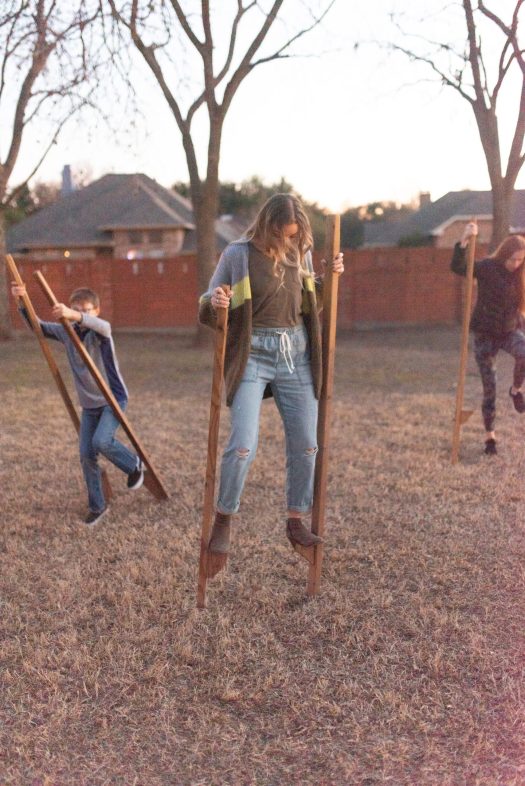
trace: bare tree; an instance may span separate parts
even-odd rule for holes
[[[98,5],[90,0],[71,0],[65,3],[60,0],[2,0],[0,12],[0,85],[1,149],[6,152],[4,157],[0,156],[0,259],[2,266],[0,277],[0,339],[11,335],[7,282],[3,267],[5,249],[5,213],[9,205],[37,171],[68,120],[82,107],[89,103],[91,96],[90,77],[95,69],[90,34],[92,24],[99,12]],[[40,145],[31,139],[32,158],[28,155],[27,169],[15,188],[10,186],[15,166],[20,159],[28,132],[38,126]]]
[[[459,51],[454,44],[445,40],[433,41],[427,36],[414,35],[410,37],[396,15],[392,18],[399,32],[412,42],[405,45],[395,42],[387,44],[389,48],[405,55],[411,60],[423,63],[436,74],[444,85],[453,89],[470,105],[473,110],[487,165],[493,200],[493,223],[492,246],[496,245],[509,231],[512,200],[516,180],[525,160],[524,142],[525,130],[525,51],[519,41],[519,20],[524,0],[516,0],[510,14],[510,20],[506,21],[494,11],[489,9],[483,0],[478,0],[474,7],[471,0],[462,0],[462,9],[465,27],[465,45],[463,51]],[[502,160],[501,128],[498,116],[498,102],[504,86],[510,86],[511,74],[518,71],[519,96],[516,102],[517,114],[505,167]],[[441,12],[446,15],[454,10],[450,5]],[[497,35],[501,42],[498,47],[492,44]],[[482,39],[482,29],[488,38]],[[449,27],[454,30],[454,19]]]
[[[215,222],[217,214],[219,186],[219,164],[224,121],[233,99],[244,79],[259,65],[289,57],[292,45],[318,25],[333,5],[336,0],[319,0],[317,14],[310,7],[305,25],[283,33],[283,40],[266,54],[260,51],[286,2],[282,0],[272,0],[266,3],[255,0],[222,0],[219,11],[212,13],[209,0],[201,0],[200,11],[184,12],[182,3],[175,0],[106,0],[121,32],[125,31],[151,71],[172,113],[181,136],[188,168],[197,239],[199,289],[204,291],[216,262]],[[198,157],[192,124],[200,108],[206,108],[209,129],[205,175],[199,171]],[[177,54],[187,50],[197,57],[201,77],[200,84],[189,99],[183,94],[190,79],[188,63],[176,66]],[[242,31],[247,28],[251,30],[248,39],[241,45]],[[217,65],[217,51],[223,49],[222,61]],[[230,25],[224,24],[230,16]]]

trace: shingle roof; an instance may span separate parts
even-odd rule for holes
[[[408,217],[402,219],[382,222],[368,222],[365,226],[365,245],[396,245],[401,237],[418,233],[425,236],[432,236],[438,234],[440,227],[455,216],[465,218],[472,216],[492,216],[492,195],[490,191],[466,191],[449,192],[434,202],[425,205]],[[511,224],[514,229],[522,230],[525,226],[525,190],[515,190],[514,195],[511,219]]]
[[[10,228],[7,233],[8,251],[13,252],[25,249],[48,247],[96,247],[113,245],[111,231],[115,229],[154,229],[179,227],[187,230],[184,245],[184,251],[195,250],[195,229],[191,202],[175,192],[165,188],[144,174],[108,174],[84,188],[63,197],[54,204],[41,210]],[[218,246],[222,249],[230,240],[228,228],[218,221],[216,225]]]

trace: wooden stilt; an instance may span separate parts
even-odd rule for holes
[[[168,495],[149,458],[131,427],[128,420],[92,359],[74,330],[69,320],[62,318],[60,321],[91,374],[94,380],[131,442],[147,470],[144,477],[144,486],[158,499],[167,500]],[[51,305],[56,305],[57,301],[45,278],[40,271],[35,271],[34,275],[47,299]]]
[[[461,427],[469,418],[474,410],[463,410],[463,404],[468,348],[469,326],[471,314],[473,286],[473,277],[476,239],[473,234],[469,239],[467,251],[467,265],[465,287],[465,294],[462,327],[458,381],[456,396],[455,413],[452,442],[451,459],[452,464],[457,463],[459,457],[460,435]]]
[[[21,298],[34,334],[37,339],[43,354],[46,360],[52,376],[56,384],[74,427],[78,435],[80,428],[80,422],[77,410],[65,384],[53,354],[43,334],[40,323],[28,294]],[[23,286],[24,284],[13,258],[11,255],[6,255],[6,263],[13,281],[19,286]],[[102,481],[105,500],[109,500],[112,496],[112,491],[109,479],[106,470],[102,468]]]
[[[317,431],[318,451],[316,460],[311,530],[317,535],[323,537],[325,526],[325,513],[328,467],[331,410],[332,404],[337,312],[337,303],[339,274],[333,272],[331,262],[340,251],[340,215],[327,216],[326,249],[327,270],[325,274],[323,290],[322,334],[322,355],[323,377],[322,388],[319,404],[318,426]],[[313,547],[313,560],[310,565],[307,586],[307,594],[312,597],[319,592],[323,553],[323,543]]]
[[[211,534],[214,503],[217,457],[222,395],[224,362],[226,348],[228,308],[218,308],[215,341],[210,408],[206,472],[202,518],[197,596],[197,607],[201,609],[206,606],[206,594],[208,553],[207,549]],[[228,286],[222,284],[222,288],[227,294],[231,290]]]

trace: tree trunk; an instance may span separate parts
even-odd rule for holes
[[[485,157],[491,186],[492,198],[492,213],[493,217],[490,250],[494,249],[508,235],[510,227],[511,205],[515,180],[503,176],[501,162],[501,152],[497,117],[493,108],[486,108],[480,98],[473,106],[479,134]]]
[[[0,340],[5,340],[11,338],[13,334],[13,330],[11,322],[9,304],[9,283],[6,270],[5,259],[6,250],[5,221],[4,211],[0,208]]]
[[[217,249],[215,224],[217,217],[219,188],[218,167],[219,163],[222,122],[221,118],[210,118],[210,136],[208,150],[207,180],[195,187],[192,180],[192,201],[196,228],[198,279],[199,295],[206,291],[211,277],[217,264]],[[210,344],[211,333],[209,329],[199,324],[196,338],[197,344],[206,346]]]
[[[493,206],[492,211],[493,215],[492,234],[489,248],[492,252],[509,233],[511,220],[511,207],[513,195],[513,185],[509,185],[503,178],[499,184],[492,184],[492,192]]]

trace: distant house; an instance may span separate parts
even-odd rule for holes
[[[36,260],[69,259],[87,259],[104,256],[121,259],[161,258],[196,252],[195,227],[191,204],[186,198],[162,186],[144,174],[108,174],[84,188],[66,193],[54,204],[46,207],[10,228],[7,233],[7,246],[10,253]],[[216,225],[217,247],[219,251],[239,235],[239,228],[233,220],[217,220]]]
[[[450,192],[434,202],[430,201],[429,194],[422,194],[420,208],[412,214],[396,220],[371,222],[365,223],[365,246],[397,246],[402,240],[410,238],[419,238],[423,244],[447,248],[453,247],[461,235],[465,223],[472,217],[476,217],[479,229],[479,243],[486,243],[490,241],[492,230],[492,196],[490,191],[466,191]],[[511,220],[511,233],[525,233],[525,190],[515,190]]]

